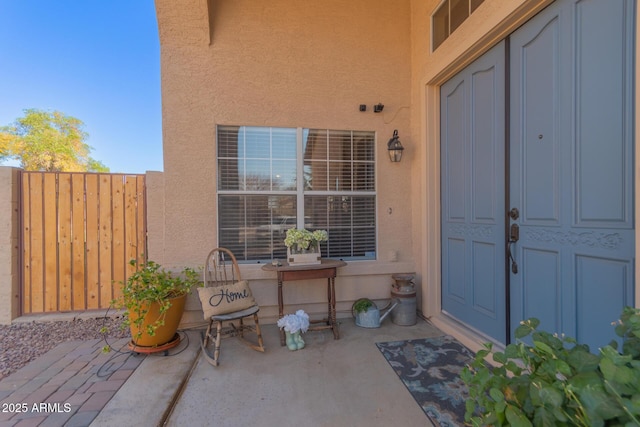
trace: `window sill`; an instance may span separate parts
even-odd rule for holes
[[[378,260],[360,260],[356,261],[346,261],[348,266],[342,267],[338,270],[338,276],[360,276],[383,275],[388,275],[398,273],[405,273],[415,271],[415,267],[413,262],[393,262]],[[248,280],[254,280],[274,278],[274,273],[262,271],[263,263],[255,264],[240,264],[242,278]]]

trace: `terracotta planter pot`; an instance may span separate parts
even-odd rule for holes
[[[153,323],[160,317],[159,304],[155,302],[151,304],[149,311],[145,316],[140,328],[142,335],[136,339],[139,328],[135,324],[135,320],[139,317],[134,313],[130,313],[129,316],[131,321],[130,328],[135,345],[141,347],[156,347],[167,343],[173,339],[179,325],[184,309],[187,295],[182,296],[170,299],[171,306],[165,314],[165,324],[157,329],[154,336],[147,335],[147,325]]]

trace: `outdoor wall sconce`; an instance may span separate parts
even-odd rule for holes
[[[389,155],[391,162],[400,162],[401,160],[404,148],[401,143],[398,136],[398,131],[394,130],[393,136],[388,142],[387,147]]]
[[[380,103],[379,103],[375,105],[374,104],[373,109],[374,113],[379,113],[383,111],[384,107],[384,105]]]

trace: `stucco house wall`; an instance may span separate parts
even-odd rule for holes
[[[377,192],[378,260],[374,262],[353,262],[341,271],[338,288],[339,308],[344,316],[354,299],[361,296],[388,298],[391,272],[416,271],[419,290],[419,309],[442,329],[455,335],[474,349],[482,340],[440,314],[440,193],[439,86],[548,5],[553,0],[487,0],[433,53],[431,49],[431,15],[442,0],[366,1],[307,3],[280,0],[258,3],[247,0],[156,0],[161,45],[165,167],[164,178],[164,238],[151,244],[150,253],[161,253],[166,264],[196,264],[216,242],[215,125],[220,124],[282,126],[374,130],[377,135]],[[260,271],[259,266],[243,265],[243,275],[251,281],[259,302],[273,322],[276,314],[275,280]],[[397,165],[386,160],[385,144],[396,128],[406,149],[402,162]],[[322,292],[309,288],[285,294],[285,301],[301,302],[316,298],[322,300]],[[371,113],[371,105],[381,102],[386,106],[382,115]],[[359,103],[369,106],[367,113],[358,112]],[[388,261],[397,250],[398,262]],[[636,56],[640,45],[636,31]],[[199,308],[197,302],[190,306],[196,312]],[[636,306],[640,297],[636,288]]]
[[[161,46],[164,170],[164,239],[149,241],[149,253],[170,267],[202,264],[209,250],[217,245],[215,125],[238,125],[366,130],[376,131],[377,250],[378,260],[352,262],[340,271],[337,290],[339,316],[350,315],[351,303],[360,296],[388,300],[392,273],[415,271],[411,196],[415,194],[412,179],[415,151],[410,132],[411,74],[411,13],[409,0],[393,2],[378,0],[303,2],[280,0],[258,3],[248,0],[224,0],[207,2],[203,0],[157,0],[156,4]],[[243,278],[252,279],[251,285],[266,321],[275,321],[277,313],[276,276],[263,272],[258,264],[242,267]],[[303,306],[312,314],[326,311],[325,291],[323,286],[290,287],[285,284],[285,302],[292,303],[316,302]],[[385,146],[395,128],[406,150],[401,163],[390,163]],[[199,302],[191,300],[187,321],[201,317]],[[374,113],[372,106],[378,103],[384,104],[383,113]],[[368,106],[366,113],[358,111],[360,103]]]

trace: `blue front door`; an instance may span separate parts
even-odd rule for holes
[[[617,320],[623,306],[633,304],[634,284],[633,165],[633,51],[632,47],[634,6],[632,1],[568,1],[557,1],[510,36],[510,149],[509,208],[519,209],[519,217],[508,221],[519,228],[520,240],[511,246],[519,272],[510,274],[512,332],[521,319],[535,317],[541,319],[541,329],[574,337],[594,350],[610,341],[615,336],[610,322]]]
[[[558,0],[508,37],[498,45],[441,87],[442,305],[444,312],[500,343],[510,341],[520,321],[530,317],[540,318],[544,330],[570,335],[595,349],[614,338],[612,325],[625,305],[634,305],[633,146],[634,2],[630,0],[610,1]]]
[[[442,306],[444,311],[497,341],[504,342],[506,333],[504,246],[504,189],[505,167],[504,153],[505,117],[505,45],[503,41],[441,88],[442,254]]]

